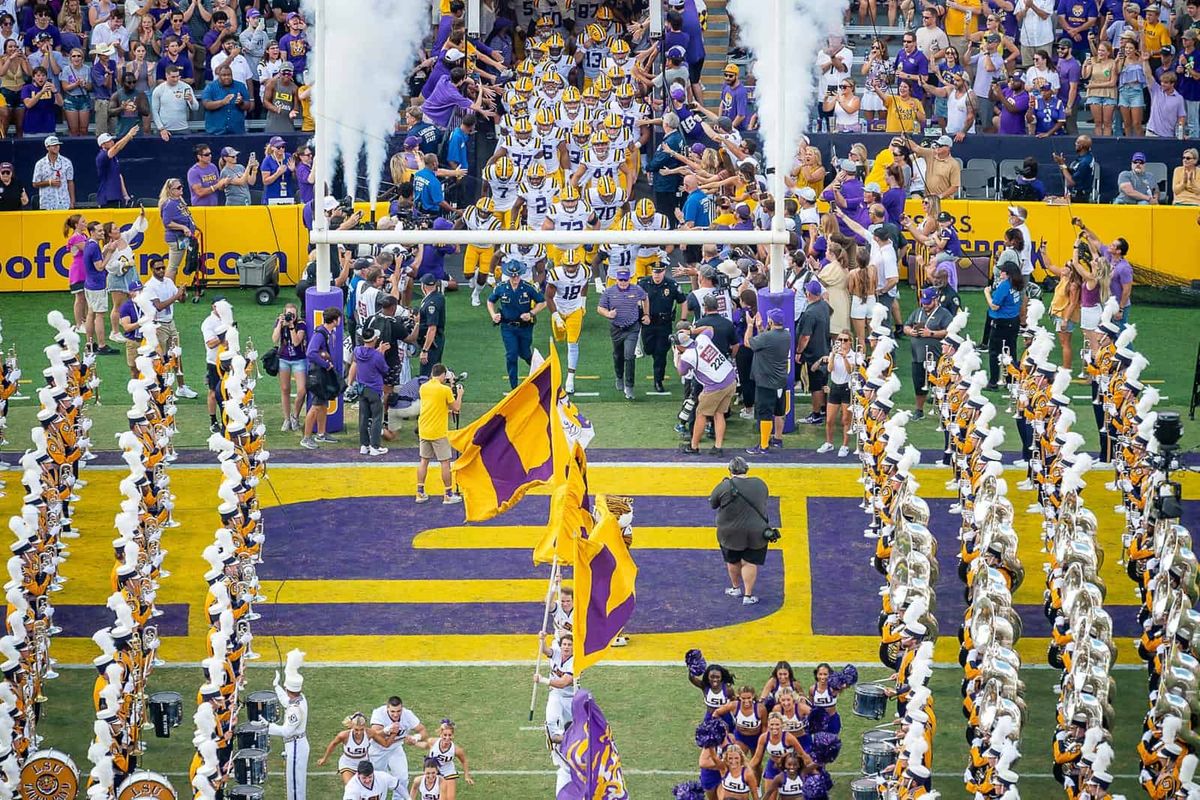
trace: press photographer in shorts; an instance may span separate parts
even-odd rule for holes
[[[736,373],[732,361],[723,354],[704,330],[693,334],[691,325],[687,321],[679,323],[677,331],[671,338],[675,355],[675,365],[683,381],[691,380],[699,388],[698,395],[690,392],[684,406],[689,420],[693,407],[696,418],[692,426],[690,443],[681,444],[681,451],[690,455],[700,454],[699,443],[708,424],[712,422],[715,440],[713,447],[707,452],[711,455],[722,455],[726,420],[736,388]],[[685,419],[681,412],[681,423]]]
[[[449,418],[450,413],[458,414],[461,409],[464,387],[443,364],[437,363],[430,369],[430,379],[420,388],[420,412],[418,420],[419,452],[420,461],[417,470],[417,485],[415,501],[419,504],[427,502],[429,498],[425,491],[425,482],[430,462],[439,461],[444,489],[443,505],[462,503],[462,497],[453,490],[451,467],[453,452],[448,440]]]
[[[731,585],[724,590],[728,596],[742,599],[743,605],[756,605],[760,600],[754,593],[759,567],[764,566],[769,543],[779,538],[778,532],[770,523],[767,514],[769,491],[765,482],[760,478],[747,476],[749,465],[740,455],[729,462],[729,476],[719,482],[710,495],[710,506],[717,510],[716,533]]]

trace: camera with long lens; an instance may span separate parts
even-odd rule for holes
[[[455,373],[449,370],[447,373],[447,384],[453,393],[457,394],[460,386],[465,386],[469,373],[465,371],[460,373]]]

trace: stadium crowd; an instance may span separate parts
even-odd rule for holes
[[[728,411],[760,425],[756,454],[780,446],[790,358],[813,401],[803,423],[828,426],[824,449],[846,454],[846,381],[876,313],[911,340],[917,370],[957,307],[959,270],[968,265],[955,223],[940,203],[961,193],[961,166],[952,153],[962,130],[925,137],[902,126],[888,146],[874,155],[854,140],[849,118],[832,111],[813,120],[846,131],[847,155],[826,166],[819,149],[803,144],[790,168],[783,208],[793,239],[785,274],[796,297],[795,308],[759,312],[757,291],[768,286],[768,249],[724,246],[500,247],[397,246],[337,252],[333,278],[346,294],[345,319],[351,345],[370,348],[356,377],[371,376],[363,453],[382,451],[380,419],[402,387],[433,374],[447,334],[444,292],[465,289],[501,329],[510,383],[516,385],[519,360],[529,361],[538,313],[545,310],[556,338],[566,343],[568,392],[573,389],[588,291],[611,333],[615,388],[633,401],[636,359],[650,357],[655,392],[662,392],[672,363],[692,387],[680,425],[685,452],[698,453],[706,429],[720,454]],[[759,142],[753,80],[740,50],[723,66],[721,89],[704,87],[704,5],[696,0],[668,0],[663,37],[651,37],[644,1],[574,5],[575,19],[552,0],[542,0],[537,15],[486,2],[482,38],[467,38],[462,0],[446,0],[406,99],[404,139],[392,160],[389,214],[373,221],[314,186],[310,145],[287,154],[285,138],[272,134],[260,160],[202,138],[186,178],[167,178],[157,206],[170,247],[163,279],[175,282],[197,234],[190,207],[249,201],[248,187],[261,179],[265,201],[302,201],[306,225],[323,212],[333,227],[583,230],[750,229],[768,227],[778,199],[770,196]],[[921,47],[945,55],[944,39],[965,36],[965,50],[1004,36],[995,69],[1010,76],[1000,102],[978,105],[978,124],[1016,131],[1010,96],[1026,80],[1039,92],[1074,50],[1051,62],[1040,48],[1042,0],[1021,0],[1019,10],[979,20],[987,32],[963,31],[955,2],[943,18],[932,3],[921,9],[919,31],[905,33],[892,70],[872,67],[888,41],[879,37],[864,60],[833,38],[817,62],[833,98],[856,91],[854,72],[865,72],[889,117],[902,105],[938,116],[939,86]],[[101,354],[123,338],[118,309],[137,280],[123,232],[76,215],[67,224],[76,320]],[[1005,348],[1014,352],[1040,234],[1029,229],[1024,201],[1042,200],[1048,192],[1032,158],[1013,184],[1006,247],[994,263],[988,314],[996,360]],[[1111,294],[1127,317],[1133,276],[1127,242],[1120,238],[1097,249],[1099,260],[1047,267],[1059,277],[1052,306],[1064,349]],[[327,361],[303,327],[303,292],[315,280],[315,259],[301,276],[293,324],[273,332],[281,350],[281,398],[287,430],[303,430],[306,448],[326,441],[323,419],[298,420],[307,374]],[[259,90],[228,95],[228,105],[240,105],[304,71],[303,19],[251,0],[209,8],[197,0],[185,24],[268,24],[292,59]],[[52,134],[32,181],[45,209],[72,206],[71,169]],[[1120,172],[1117,203],[1166,202],[1139,151]],[[1123,25],[1143,43],[1165,15],[1191,55],[1189,20],[1200,16],[1190,1],[1180,13],[1128,11]],[[1059,158],[1067,197],[1084,203],[1092,185],[1091,138],[1080,133],[1074,159]],[[124,196],[117,154],[140,129],[135,124],[120,134],[101,133],[97,164],[108,175],[106,199]],[[1196,202],[1196,150],[1188,149],[1173,181],[1176,203]],[[923,289],[912,309],[901,309],[900,276],[902,265]],[[1091,48],[1083,21],[1062,31],[1075,48]],[[194,89],[172,65],[163,74],[186,95]],[[224,63],[202,92],[229,83]],[[911,197],[920,197],[924,212],[914,219],[904,209]],[[484,129],[496,133],[495,151],[482,153]],[[1138,69],[1151,77],[1162,64],[1138,61]],[[1027,76],[1015,69],[1032,54]],[[719,94],[716,110],[703,102]]]

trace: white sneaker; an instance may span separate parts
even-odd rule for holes
[[[481,300],[478,293],[473,292],[471,298],[471,303],[472,307],[478,307],[482,305]]]
[[[442,505],[450,505],[459,504],[463,502],[462,496],[458,494],[449,494],[443,496]]]
[[[754,412],[751,410],[743,408],[739,413],[739,418],[746,420],[754,420]]]
[[[574,394],[574,373],[568,373],[565,382],[565,386],[564,388],[567,394]]]
[[[744,593],[740,587],[730,587],[725,589],[725,594],[730,597],[739,598],[743,597]]]
[[[944,488],[948,491],[955,491],[958,487],[958,481],[954,480],[950,480],[944,484]]]
[[[1110,481],[1105,483],[1105,489],[1109,491],[1116,491],[1118,487],[1116,481]]]
[[[359,451],[361,455],[367,455],[369,451],[370,447],[364,445],[360,446],[360,450]]]
[[[176,392],[177,395],[186,399],[194,399],[199,396],[197,393],[185,384],[183,384],[177,387]]]
[[[1035,503],[1028,506],[1025,513],[1036,515],[1043,513],[1043,506],[1039,503]]]
[[[376,457],[384,455],[388,453],[388,448],[384,447],[376,448],[372,447],[368,449],[367,454],[372,457]]]
[[[1027,478],[1017,483],[1017,489],[1023,491],[1029,491],[1035,488],[1034,484],[1032,480]]]
[[[645,354],[642,345],[640,337],[635,347],[635,358],[643,358]]]
[[[117,332],[113,332],[109,334],[108,338],[110,342],[120,342],[122,343],[127,341],[127,338],[121,333]]]
[[[303,437],[299,443],[301,447],[312,450],[318,449],[319,445],[317,443],[313,438],[309,437]]]
[[[956,502],[951,505],[949,509],[949,514],[962,514],[962,508],[961,504]]]
[[[1029,464],[1027,460],[1023,459],[1017,459],[1013,464],[1013,466],[1019,468],[1024,469],[1028,468]]]
[[[751,595],[747,595],[742,598],[742,604],[745,606],[757,604],[760,602],[758,597]]]
[[[850,450],[848,446],[843,445],[839,449],[837,454],[839,458],[843,458],[848,456]]]
[[[817,448],[816,453],[820,454],[832,451],[834,449],[834,445],[829,442],[824,442]]]
[[[627,636],[621,635],[617,635],[613,640],[611,644],[612,647],[624,647],[628,645],[629,639]]]
[[[281,432],[287,432],[292,430],[292,419],[286,416],[280,428]]]

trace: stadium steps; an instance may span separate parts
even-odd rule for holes
[[[706,88],[705,105],[715,111],[719,106],[720,87],[723,82],[722,72],[726,64],[729,47],[730,20],[726,7],[726,0],[707,0],[707,27],[705,33],[706,60],[702,74],[702,80]]]

